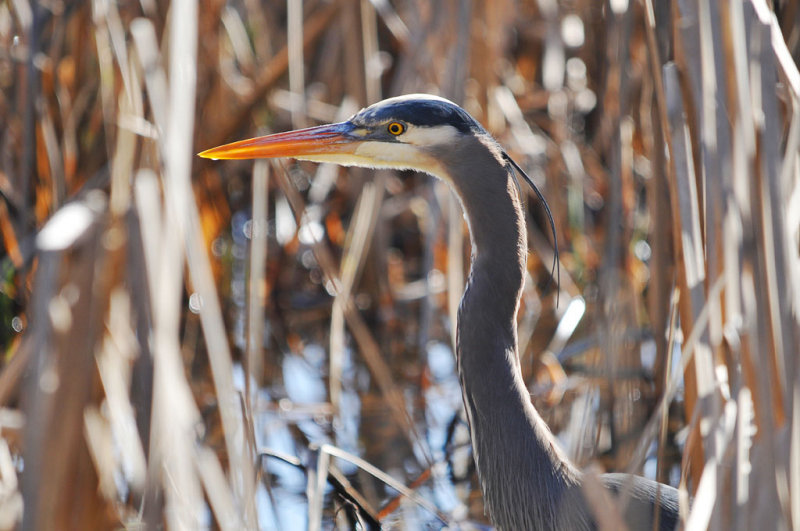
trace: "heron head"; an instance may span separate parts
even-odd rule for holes
[[[198,156],[214,159],[242,159],[288,157],[318,162],[328,162],[348,166],[391,169],[411,169],[442,176],[447,173],[442,166],[442,152],[458,146],[459,142],[484,132],[482,128],[467,112],[448,100],[434,96],[414,94],[384,100],[362,110],[344,122],[259,137],[232,143],[204,151]]]
[[[512,166],[531,187],[543,204],[552,230],[555,247],[553,270],[557,265],[558,251],[554,220],[544,197],[536,185],[515,161],[508,156],[475,119],[459,106],[443,98],[421,94],[413,94],[383,100],[358,112],[347,121],[248,139],[217,147],[199,153],[200,157],[212,159],[244,159],[290,157],[296,159],[382,169],[416,170],[440,177],[462,191],[470,191],[472,196],[480,195],[482,187],[475,186],[486,170],[510,172]],[[506,181],[498,180],[501,186],[506,186]]]

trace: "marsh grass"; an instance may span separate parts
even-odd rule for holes
[[[800,160],[800,6],[799,2],[727,1],[556,2],[374,0],[63,2],[0,2],[0,233],[3,245],[0,298],[0,527],[34,529],[169,528],[424,527],[487,522],[476,481],[452,363],[455,315],[469,260],[469,242],[458,203],[444,185],[424,176],[281,162],[209,162],[193,156],[201,149],[261,133],[338,120],[385,96],[433,91],[461,104],[489,129],[542,188],[556,220],[561,284],[549,277],[554,248],[540,204],[528,192],[531,255],[519,320],[522,368],[535,403],[579,467],[641,473],[681,487],[687,501],[683,522],[688,530],[800,527]]]

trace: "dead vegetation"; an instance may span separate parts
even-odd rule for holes
[[[530,195],[531,253],[519,324],[523,369],[538,407],[578,465],[644,473],[681,486],[695,501],[684,517],[687,529],[800,528],[800,73],[800,2],[789,1],[561,1],[275,0],[31,2],[0,2],[0,234],[2,241],[0,408],[0,529],[176,528],[434,527],[487,521],[474,478],[450,345],[470,250],[459,206],[445,186],[425,176],[289,163],[211,163],[193,156],[202,149],[256,134],[343,119],[370,102],[401,93],[434,92],[458,102],[485,124],[542,188],[556,217],[561,270],[559,290],[549,276],[554,249],[536,198]]]

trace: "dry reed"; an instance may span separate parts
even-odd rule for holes
[[[453,369],[434,363],[438,351],[448,358],[470,248],[460,210],[448,188],[426,176],[288,163],[209,163],[193,156],[201,149],[259,133],[341,119],[384,96],[434,91],[461,104],[492,131],[545,191],[557,222],[562,284],[555,290],[549,271],[554,249],[534,196],[528,203],[531,254],[519,321],[522,363],[535,403],[590,480],[596,467],[643,473],[682,487],[686,529],[800,528],[800,134],[800,1],[590,1],[386,0],[58,2],[0,2],[0,236],[3,242],[0,337],[5,354],[0,370],[0,528],[49,529],[159,528],[339,528],[416,527],[487,523],[471,464]],[[302,470],[300,490],[287,485]]]

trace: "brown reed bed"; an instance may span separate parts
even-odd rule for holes
[[[556,219],[561,271],[560,287],[549,277],[554,245],[534,195],[528,205],[531,256],[519,323],[523,370],[538,408],[579,466],[644,473],[679,486],[694,501],[683,522],[688,529],[800,528],[800,73],[800,2],[700,2],[395,0],[48,2],[0,2],[0,235],[3,245],[0,305],[0,528],[51,529],[157,528],[322,528],[433,527],[487,522],[474,475],[450,359],[455,314],[469,260],[469,244],[459,206],[445,186],[425,176],[280,162],[209,163],[194,156],[199,150],[247,136],[340,119],[383,97],[412,92],[435,92],[463,105],[493,133],[543,189]]]

